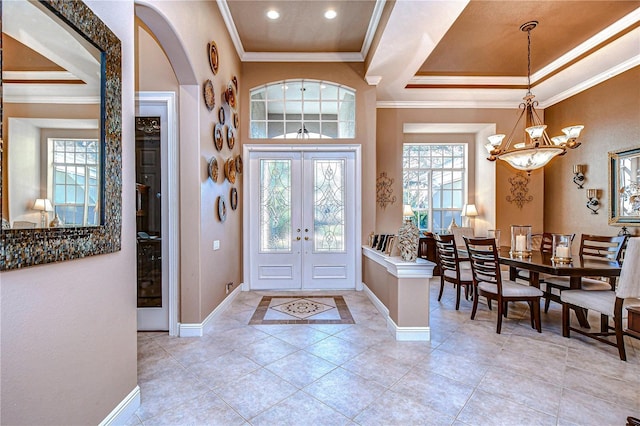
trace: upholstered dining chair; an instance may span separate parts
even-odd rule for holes
[[[636,260],[640,258],[640,236],[628,240],[625,257],[628,259],[623,264],[616,291],[606,290],[565,290],[561,292],[560,297],[562,305],[563,336],[570,337],[570,331],[574,331],[602,342],[617,347],[621,361],[626,361],[626,354],[623,335],[636,336],[623,330],[623,318],[626,312],[625,305],[640,305],[640,263]],[[570,308],[594,310],[601,313],[601,323],[600,332],[591,332],[570,326]],[[615,343],[605,338],[613,335],[617,338]],[[614,327],[609,326],[609,317],[613,317]]]
[[[444,287],[447,282],[453,284],[456,291],[456,310],[459,310],[461,294],[461,288],[464,287],[465,293],[465,298],[468,299],[470,293],[469,290],[473,285],[473,279],[469,263],[467,259],[460,259],[458,253],[455,242],[455,235],[436,235],[435,238],[441,274],[440,276],[441,284],[438,299],[439,302],[442,298]]]
[[[579,255],[584,258],[600,259],[612,261],[620,261],[628,236],[602,236],[582,234]],[[560,293],[570,288],[570,278],[557,276],[545,276],[544,281],[546,287],[545,292],[545,303],[544,312],[547,312],[551,301],[560,303]],[[606,281],[595,278],[585,278],[581,279],[581,289],[594,291],[603,290],[610,290],[615,288],[615,277],[611,277]]]
[[[471,320],[475,319],[479,296],[484,296],[489,304],[496,299],[498,307],[496,333],[501,334],[502,317],[507,308],[507,302],[523,301],[529,304],[531,315],[531,326],[541,333],[540,308],[540,299],[543,294],[541,290],[535,287],[525,285],[502,278],[495,238],[472,238],[464,237],[471,266],[473,278],[474,299]]]

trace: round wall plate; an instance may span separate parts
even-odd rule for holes
[[[217,200],[217,203],[218,217],[221,222],[225,222],[227,214],[226,202],[223,196],[219,196]]]

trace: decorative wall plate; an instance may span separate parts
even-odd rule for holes
[[[203,91],[204,101],[206,106],[209,111],[213,110],[215,106],[215,94],[213,84],[211,80],[207,79],[203,86]]]
[[[227,143],[228,147],[232,150],[235,144],[236,135],[236,131],[233,127],[229,126],[227,132]]]
[[[218,119],[220,124],[225,124],[225,112],[223,106],[220,106],[218,112]]]
[[[208,45],[208,51],[209,61],[211,69],[214,74],[214,75],[218,73],[219,62],[218,51],[216,43],[212,40]]]
[[[209,161],[208,166],[208,170],[209,176],[212,180],[212,181],[218,183],[219,169],[218,163],[215,157],[212,157]]]
[[[234,187],[232,187],[230,191],[230,205],[231,209],[235,211],[237,209],[238,199],[237,189]]]
[[[217,203],[218,217],[221,222],[225,222],[227,214],[226,202],[223,196],[219,196],[217,199]]]
[[[225,162],[224,171],[225,169],[225,175],[228,180],[231,184],[234,184],[236,180],[236,176],[235,161],[232,157]]]
[[[233,127],[236,129],[240,128],[239,127],[239,116],[237,112],[233,112]]]
[[[235,110],[237,105],[236,100],[237,102],[236,95],[236,91],[235,87],[232,82],[229,82],[227,86],[227,101],[230,107]]]
[[[221,151],[223,147],[223,137],[224,139],[223,132],[223,126],[219,123],[214,126],[214,134],[213,134],[215,146],[218,151]]]
[[[236,172],[240,174],[242,173],[243,167],[243,163],[242,159],[240,155],[237,155],[235,159],[235,164]]]
[[[238,80],[236,76],[234,75],[231,80],[233,84],[235,86],[236,92],[238,88]]]

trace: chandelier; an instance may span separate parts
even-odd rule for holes
[[[581,143],[575,142],[584,126],[580,125],[574,125],[562,129],[563,135],[549,138],[545,130],[547,126],[542,122],[535,109],[538,103],[531,91],[531,32],[537,25],[538,21],[531,21],[521,25],[520,30],[527,33],[528,47],[527,92],[519,106],[521,112],[509,136],[505,141],[505,134],[497,134],[489,137],[489,142],[485,146],[489,154],[488,160],[493,161],[501,159],[507,162],[516,169],[529,172],[543,167],[556,156],[565,154],[567,150],[577,148]],[[525,142],[513,143],[514,134],[524,116],[525,122]]]

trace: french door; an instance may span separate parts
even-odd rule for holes
[[[313,152],[298,151],[278,152],[268,152],[256,151],[249,154],[249,285],[251,289],[354,289],[356,285],[356,238],[355,155],[353,151]]]

